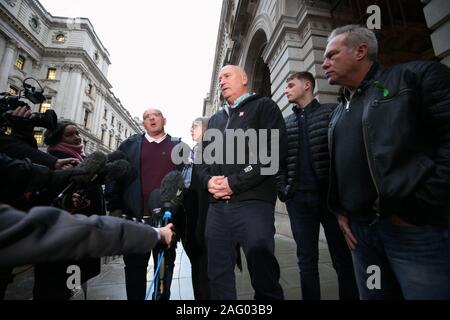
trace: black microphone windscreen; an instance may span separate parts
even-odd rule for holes
[[[71,178],[71,181],[77,184],[83,185],[89,184],[97,173],[104,167],[107,161],[106,155],[101,152],[97,151],[86,157],[79,165],[78,168],[83,169],[89,174],[85,175],[81,175]]]
[[[169,203],[167,202],[173,203],[178,201],[183,190],[184,183],[184,179],[179,171],[174,170],[170,172],[162,179],[160,188],[161,190],[161,201],[164,203]]]
[[[104,181],[107,183],[117,181],[128,173],[130,169],[130,165],[128,161],[124,159],[120,159],[106,164],[104,170]]]
[[[160,188],[156,188],[158,189],[154,189],[150,194],[148,201],[148,210],[150,214],[154,209],[158,209],[162,208],[162,206]]]
[[[117,160],[121,160],[122,159],[127,160],[127,157],[125,153],[119,150],[117,150],[107,155],[107,162],[109,163]]]

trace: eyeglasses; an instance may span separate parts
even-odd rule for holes
[[[148,113],[150,114],[145,114],[143,118],[145,120],[149,118],[158,118],[162,117],[162,114],[160,113]]]

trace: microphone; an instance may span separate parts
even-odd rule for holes
[[[126,160],[128,159],[125,153],[119,150],[117,150],[107,155],[107,161],[108,163],[113,162],[117,160],[122,160],[120,159]]]
[[[162,179],[160,187],[151,192],[148,201],[148,211],[151,216],[154,226],[159,227],[167,225],[172,218],[172,213],[170,212],[181,204],[184,181],[180,171],[171,171]]]
[[[105,167],[107,160],[106,155],[101,152],[97,151],[87,157],[78,165],[77,169],[84,169],[88,174],[85,176],[81,176],[74,177],[70,180],[73,184],[86,185],[93,181],[97,178],[100,171]]]
[[[148,203],[148,213],[151,217],[144,217],[145,221],[145,218],[149,218],[151,222],[150,224],[155,227],[161,227],[162,225],[162,208],[161,195],[160,188],[157,188],[152,191],[149,196]]]
[[[124,159],[118,159],[120,160],[115,160],[106,164],[104,168],[101,171],[97,179],[95,179],[99,181],[106,184],[111,183],[120,179],[128,173],[130,169],[130,165],[128,161]]]
[[[60,194],[56,197],[51,206],[55,206],[58,201],[63,198],[67,191],[75,185],[86,185],[96,179],[100,170],[105,166],[107,159],[106,155],[98,151],[97,151],[85,158],[77,167],[78,170],[82,170],[86,172],[86,175],[78,175],[70,178],[70,182],[68,186],[62,190]]]
[[[161,191],[161,201],[164,208],[172,209],[180,205],[182,200],[182,195],[184,183],[184,180],[181,173],[178,171],[174,170],[165,175],[161,182],[160,193]]]

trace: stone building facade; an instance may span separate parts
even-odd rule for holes
[[[380,44],[380,61],[384,66],[419,59],[435,59],[450,66],[450,6],[448,0],[398,0],[386,1],[332,0],[224,0],[222,8],[210,89],[204,102],[204,115],[209,116],[216,112],[223,104],[218,81],[219,70],[226,64],[236,64],[244,68],[249,76],[249,87],[251,91],[270,97],[276,102],[285,115],[291,112],[288,100],[284,94],[286,78],[293,72],[302,71],[309,71],[317,78],[315,96],[322,104],[335,102],[339,87],[329,85],[321,66],[328,36],[335,27],[348,24],[365,24],[370,16],[367,9],[371,4],[376,4],[380,7],[381,29],[376,31]],[[285,234],[290,234],[284,205],[277,203],[277,232]]]
[[[112,87],[108,80],[108,69],[111,63],[109,53],[102,43],[89,20],[85,18],[71,18],[51,16],[37,0],[0,0],[0,92],[8,91],[15,94],[22,89],[24,79],[31,77],[39,81],[44,91],[46,101],[40,105],[30,105],[35,112],[43,112],[50,108],[57,112],[58,118],[72,120],[78,125],[88,153],[98,150],[109,152],[116,149],[119,143],[134,133],[142,132],[139,124],[131,116],[111,90]],[[35,135],[39,143],[42,137],[42,129],[36,128]],[[34,86],[36,82],[28,82]]]

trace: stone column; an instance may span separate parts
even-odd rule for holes
[[[17,46],[16,42],[12,41],[8,41],[6,45],[5,52],[2,59],[0,66],[0,92],[4,92],[8,90],[7,81],[9,76],[13,65],[14,61],[13,61]]]
[[[97,93],[97,100],[95,104],[93,115],[93,122],[91,127],[91,133],[97,137],[100,137],[101,133],[101,128],[102,118],[104,110],[105,92],[104,93],[103,89],[99,89]]]
[[[80,106],[78,105],[79,97],[82,93],[81,91],[82,71],[80,67],[76,65],[65,65],[62,70],[69,73],[67,78],[68,82],[66,86],[66,89],[62,98],[62,102],[61,103],[64,111],[62,116],[78,123],[77,119],[75,118],[77,110]]]
[[[87,81],[81,68],[81,66],[77,66],[73,71],[72,75],[72,79],[74,86],[72,87],[73,93],[73,98],[71,102],[71,108],[72,114],[71,119],[77,123],[77,124],[81,124],[83,119],[82,118],[83,109],[82,104],[82,97],[84,96],[86,88],[86,83]]]
[[[66,98],[69,94],[70,88],[70,65],[66,64],[61,67],[61,71],[60,80],[57,91],[58,91],[55,99],[53,108],[57,113],[59,117],[69,118],[70,114],[68,111],[68,106],[64,103],[66,103]]]
[[[432,42],[435,53],[436,56],[442,59],[442,63],[450,67],[450,18],[450,7],[448,4],[448,0],[423,0],[421,1],[427,5],[424,8],[424,13],[428,27],[433,30],[431,37]]]

